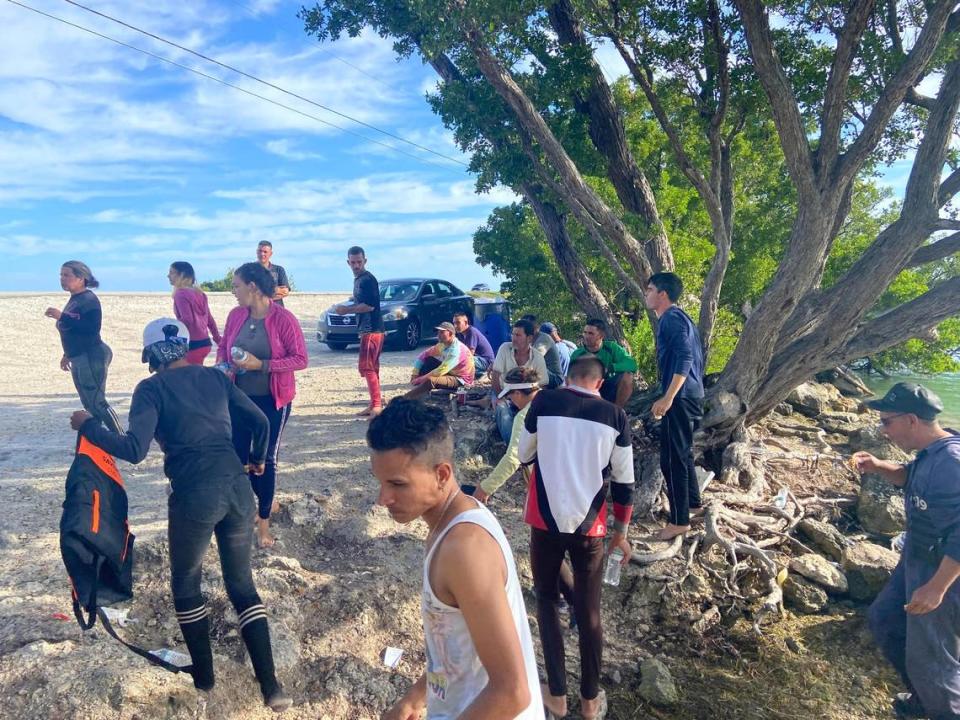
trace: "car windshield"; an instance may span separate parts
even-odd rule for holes
[[[381,301],[408,301],[414,299],[420,287],[421,283],[417,282],[398,282],[396,283],[380,283],[379,289]]]

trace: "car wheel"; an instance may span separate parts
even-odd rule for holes
[[[339,342],[329,342],[329,340],[326,344],[331,350],[336,351],[343,351],[347,349],[349,343]]]
[[[414,318],[410,318],[405,324],[401,332],[401,346],[407,350],[414,350],[419,346],[421,339],[420,323],[418,319]]]

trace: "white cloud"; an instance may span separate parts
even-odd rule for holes
[[[325,157],[321,154],[297,149],[297,142],[289,139],[278,139],[265,142],[264,149],[268,152],[277,156],[293,161],[320,160]]]

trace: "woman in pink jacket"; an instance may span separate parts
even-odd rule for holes
[[[279,446],[283,428],[290,414],[293,399],[296,394],[294,372],[307,367],[308,359],[303,333],[298,320],[291,312],[271,300],[275,292],[275,280],[260,263],[250,262],[236,269],[233,279],[233,291],[239,306],[229,313],[217,354],[217,363],[231,363],[236,370],[236,383],[265,414],[270,424],[270,434],[265,469],[262,475],[250,475],[250,480],[258,500],[257,534],[259,547],[271,547],[275,542],[269,531],[269,518],[273,507]],[[233,426],[233,443],[241,461],[246,465],[249,459],[252,430],[238,423]]]
[[[186,356],[188,364],[202,365],[211,348],[211,336],[218,346],[221,342],[220,332],[209,308],[206,294],[195,285],[195,273],[191,263],[178,261],[172,263],[168,272],[168,280],[174,288],[173,296],[175,317],[187,327],[189,334],[189,350]]]

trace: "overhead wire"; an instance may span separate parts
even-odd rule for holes
[[[39,15],[92,35],[194,74],[299,115],[382,147],[420,162],[450,169],[449,165],[442,164],[434,160],[410,153],[390,144],[365,135],[250,90],[197,69],[115,38],[61,17],[44,11],[17,0],[6,0],[7,2]],[[450,161],[465,165],[464,162],[430,151]]]
[[[363,121],[266,80],[168,39],[85,5],[75,0],[63,0],[63,2],[103,18],[160,42],[192,55],[254,81],[362,126],[423,151],[464,166],[469,166],[464,161],[445,154]]]

